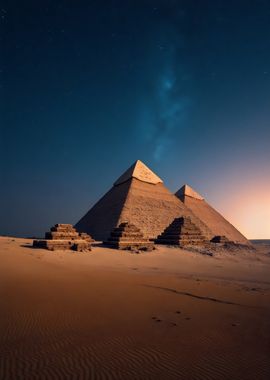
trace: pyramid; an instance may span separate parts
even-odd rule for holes
[[[104,244],[109,246],[113,248],[122,249],[130,249],[128,250],[136,249],[140,250],[151,251],[154,247],[154,243],[149,240],[150,239],[145,238],[139,228],[132,224],[127,222],[122,222],[119,226],[114,228],[109,238]]]
[[[79,231],[89,233],[96,240],[101,240],[106,241],[109,237],[112,230],[123,222],[128,222],[137,226],[146,238],[155,239],[170,225],[175,218],[183,216],[189,216],[195,224],[199,224],[206,234],[210,232],[206,226],[185,206],[183,202],[173,194],[164,186],[163,181],[144,164],[138,160],[114,183],[112,188],[79,220],[75,227]]]
[[[207,203],[203,197],[189,186],[185,185],[177,191],[175,195],[191,210],[193,214],[203,222],[208,227],[212,234],[212,238],[216,236],[225,236],[227,239],[236,243],[246,244],[250,244],[248,240],[231,224],[217,211]]]
[[[198,227],[191,221],[190,217],[181,217],[175,219],[164,231],[161,235],[159,235],[156,241],[157,244],[176,245],[182,246],[191,245],[202,245],[206,240],[201,231],[199,227]]]

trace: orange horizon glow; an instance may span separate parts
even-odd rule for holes
[[[249,178],[244,180],[242,176],[239,178],[234,178],[232,182],[228,182],[228,185],[226,186],[220,184],[218,190],[218,194],[212,194],[212,205],[232,224],[245,236],[249,239],[270,239],[270,179],[263,178],[260,182]]]

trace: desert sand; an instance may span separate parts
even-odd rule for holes
[[[32,240],[2,237],[0,241],[0,380],[23,379],[181,379],[187,380],[202,379],[258,380],[270,378],[270,246],[265,245],[257,252],[246,251],[239,252],[217,253],[212,257],[175,248],[160,246],[153,252],[137,254],[96,246],[88,253],[65,251],[54,252],[31,248]]]

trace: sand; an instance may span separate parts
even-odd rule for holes
[[[270,246],[258,252],[224,253],[217,254],[213,257],[185,251],[178,248],[159,247],[155,252],[135,254],[95,246],[91,253],[55,252],[30,248],[31,240],[1,237],[0,244],[0,379],[118,379],[182,379],[187,380],[200,379],[257,380],[270,379]]]

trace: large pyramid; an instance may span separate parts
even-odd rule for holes
[[[144,164],[138,160],[115,182],[113,186],[79,221],[76,225],[77,231],[89,233],[95,240],[105,240],[109,237],[112,230],[123,222],[127,222],[133,224],[141,230],[145,237],[154,239],[164,231],[164,229],[170,225],[175,218],[183,216],[189,216],[194,224],[195,224],[203,231],[204,235],[209,236],[210,232],[205,224],[198,219],[181,201],[164,186],[163,181]]]
[[[231,224],[218,212],[205,201],[203,197],[189,186],[184,184],[175,194],[200,220],[204,222],[211,231],[213,236],[225,236],[231,241],[245,244],[249,244],[248,240]]]

